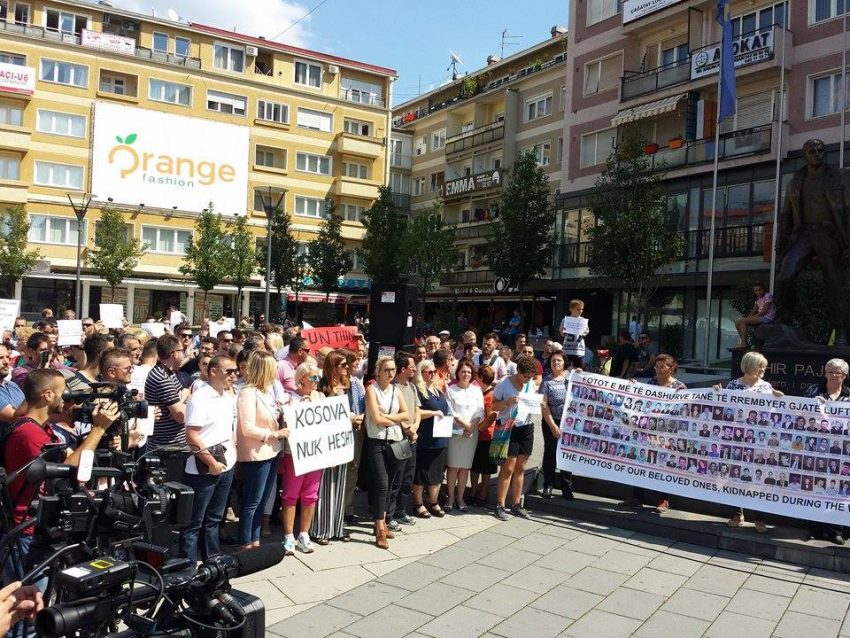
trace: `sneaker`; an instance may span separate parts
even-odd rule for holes
[[[530,516],[526,509],[519,504],[515,504],[510,508],[510,513],[520,518],[526,519],[530,519]]]
[[[401,532],[401,526],[398,521],[394,519],[390,519],[387,523],[387,528],[392,532]]]
[[[404,525],[415,525],[417,520],[409,514],[406,513],[400,516],[399,516],[394,519],[397,523]]]
[[[303,553],[312,553],[314,550],[314,545],[310,539],[308,534],[301,534],[298,538],[296,546],[297,546],[297,549]]]
[[[286,556],[290,556],[294,555],[295,545],[295,537],[292,535],[287,535],[283,541],[285,553]]]
[[[656,508],[656,510],[660,513],[667,512],[670,508],[669,501],[666,499],[662,499],[658,504]]]
[[[507,510],[501,506],[497,506],[494,514],[497,519],[501,521],[505,521],[510,520],[510,517]]]

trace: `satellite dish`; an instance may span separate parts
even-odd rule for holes
[[[178,22],[180,21],[180,17],[176,11],[172,8],[167,9],[167,15],[170,21]]]
[[[452,62],[458,64],[463,65],[463,61],[459,54],[451,50],[449,50],[450,56]]]
[[[449,50],[451,60],[449,65],[446,70],[448,71],[452,71],[452,81],[456,80],[458,76],[457,71],[457,66],[458,64],[462,65],[463,63],[462,59],[455,51]]]

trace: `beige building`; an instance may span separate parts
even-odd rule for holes
[[[344,238],[353,251],[364,233],[359,218],[388,178],[391,87],[396,73],[391,69],[301,49],[215,27],[133,13],[101,3],[59,0],[22,2],[0,1],[0,206],[23,204],[30,216],[30,242],[43,256],[34,272],[5,293],[21,299],[24,314],[37,313],[42,307],[73,308],[78,224],[68,198],[78,204],[86,192],[94,195],[83,226],[82,313],[97,316],[98,303],[109,300],[109,290],[85,268],[85,252],[92,247],[99,211],[108,204],[125,212],[129,232],[149,246],[134,276],[126,281],[116,297],[136,322],[175,303],[191,316],[195,303],[194,287],[177,273],[197,215],[211,203],[226,221],[245,214],[256,237],[265,238],[266,220],[261,194],[286,192],[284,204],[296,236],[305,246],[315,237],[330,198],[344,219]],[[210,314],[235,309],[234,288],[224,284],[211,293]],[[244,294],[243,314],[256,314],[263,308],[260,276]],[[357,268],[345,278],[343,290],[364,292],[369,282]]]

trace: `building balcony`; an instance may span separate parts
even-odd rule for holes
[[[336,179],[335,186],[335,191],[338,196],[368,199],[373,199],[377,197],[379,183],[343,176]]]
[[[0,202],[8,204],[25,204],[28,199],[28,183],[18,180],[6,180],[0,180]]]
[[[4,124],[0,126],[0,149],[13,151],[26,152],[30,150],[31,138],[31,130],[26,128]]]
[[[402,193],[398,193],[392,192],[392,199],[393,203],[401,214],[408,215],[410,212],[410,201],[411,195]]]
[[[135,56],[141,58],[172,65],[196,69],[201,69],[201,60],[198,58],[186,57],[142,47],[136,47],[135,52]]]
[[[350,89],[341,88],[339,95],[340,99],[355,103],[379,108],[383,108],[385,104],[383,96],[376,95],[367,91],[363,91],[356,89]]]
[[[625,71],[621,84],[621,101],[625,101],[639,96],[657,92],[665,88],[686,82],[690,80],[691,69],[690,58],[644,72]]]
[[[773,123],[721,134],[719,140],[719,159],[723,161],[770,153],[773,146],[772,139],[776,128]],[[683,142],[675,148],[671,146],[659,147],[657,151],[649,156],[652,169],[668,170],[714,162],[715,140],[711,138]]]
[[[451,227],[454,231],[454,237],[455,241],[463,241],[490,237],[492,233],[492,229],[491,222],[475,222],[471,224],[465,223],[451,225]]]
[[[440,284],[445,286],[458,285],[466,285],[492,283],[496,278],[493,272],[488,269],[480,270],[469,270],[465,267],[461,267],[465,269],[444,274],[440,280]]]
[[[337,135],[337,147],[340,153],[375,159],[383,156],[385,150],[382,138],[363,136],[342,132]]]
[[[394,153],[390,153],[390,167],[410,170],[412,169],[412,157],[410,154]]]
[[[504,121],[496,121],[461,133],[450,137],[446,141],[445,152],[446,156],[456,153],[471,149],[478,146],[498,141],[504,138]]]

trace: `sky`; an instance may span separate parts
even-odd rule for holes
[[[112,0],[114,6],[150,14],[154,9],[159,17],[166,17],[170,8],[185,20],[236,30],[247,35],[262,36],[289,44],[395,69],[399,76],[394,87],[394,102],[398,104],[437,87],[451,77],[449,50],[455,51],[464,62],[458,66],[458,73],[471,72],[485,66],[488,54],[499,55],[502,31],[507,29],[509,36],[522,36],[506,39],[505,57],[547,39],[552,25],[566,26],[568,0],[395,0],[245,0]]]

